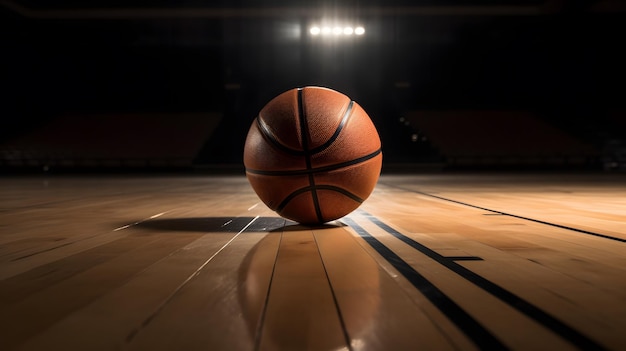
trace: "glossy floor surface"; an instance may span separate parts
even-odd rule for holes
[[[621,350],[626,344],[626,177],[618,175],[427,175],[384,175],[370,198],[355,213],[322,227],[307,227],[279,218],[260,202],[243,176],[108,177],[0,177],[0,349],[7,350],[337,350],[608,349]]]

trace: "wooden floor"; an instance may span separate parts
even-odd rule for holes
[[[493,175],[429,174],[382,176],[374,193],[356,212],[322,227],[304,227],[280,218],[260,202],[243,176],[109,177],[0,177],[0,350],[452,350],[501,349],[536,350],[601,349],[625,350],[626,340],[626,177],[617,175]]]

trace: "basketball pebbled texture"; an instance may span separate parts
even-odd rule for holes
[[[382,164],[382,154],[380,138],[369,116],[358,104],[339,92],[323,87],[304,87],[284,92],[267,103],[253,122],[248,133],[244,149],[244,163],[248,180],[260,199],[270,208],[283,217],[305,224],[320,224],[342,217],[356,209],[372,192],[379,177]]]

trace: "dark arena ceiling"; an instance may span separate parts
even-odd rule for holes
[[[1,0],[0,11],[4,99],[2,119],[8,125],[3,136],[69,112],[156,112],[220,112],[233,123],[235,156],[252,118],[269,99],[296,86],[317,85],[332,87],[352,97],[369,112],[385,138],[393,139],[393,124],[407,111],[430,109],[521,109],[538,111],[551,121],[601,121],[605,111],[623,109],[626,54],[622,48],[626,24],[626,4],[618,0],[562,0],[286,1],[176,1],[172,0],[130,1],[86,1]],[[348,28],[350,35],[322,35],[323,26]],[[363,27],[364,35],[352,34],[357,25]],[[319,27],[320,35],[313,35],[312,27]]]

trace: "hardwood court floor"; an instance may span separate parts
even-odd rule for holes
[[[305,227],[282,219],[261,204],[243,176],[221,177],[8,177],[0,178],[0,350],[337,350],[608,349],[626,349],[626,177],[618,175],[429,175],[383,176],[373,194],[355,213],[325,226]]]

